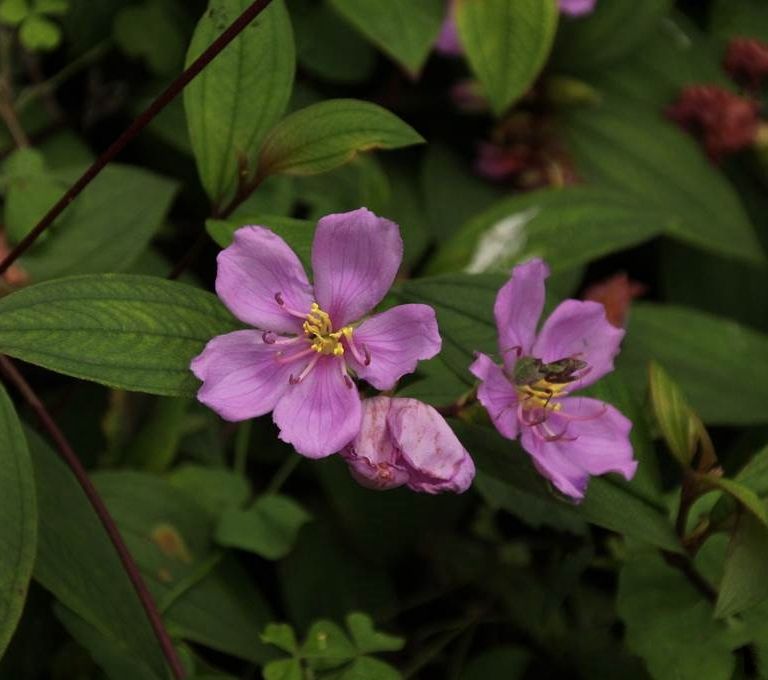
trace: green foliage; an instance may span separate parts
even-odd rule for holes
[[[0,23],[19,27],[19,37],[23,46],[32,51],[47,51],[55,49],[61,42],[62,36],[60,27],[50,18],[67,14],[69,7],[69,0],[4,0],[0,6]]]
[[[277,560],[288,554],[292,548],[300,528],[312,518],[297,502],[285,496],[274,494],[269,494],[258,497],[247,509],[230,508],[222,514],[216,529],[216,541],[223,546],[238,548],[252,552],[268,559]]]
[[[61,279],[24,289],[0,300],[0,351],[59,372],[119,388],[173,396],[182,396],[194,392],[196,382],[189,369],[190,362],[212,336],[236,329],[231,316],[214,296],[186,285],[143,276],[108,274]]]
[[[378,148],[392,149],[424,142],[423,138],[410,127],[385,109],[367,102],[348,99],[324,101],[293,113],[280,122],[267,136],[263,144],[259,161],[259,174],[263,176],[280,173],[294,175],[312,175],[330,170],[349,161],[359,152]]]
[[[525,93],[541,70],[550,52],[557,24],[558,8],[555,0],[487,0],[483,2],[471,2],[465,1],[457,3],[456,20],[461,42],[473,71],[482,84],[495,114],[499,116],[516,100]]]
[[[12,403],[4,388],[0,387],[0,495],[3,499],[0,515],[0,543],[2,550],[0,557],[0,657],[4,653],[20,619],[24,605],[35,559],[37,544],[37,509],[35,484],[28,446],[19,420]]]
[[[445,11],[445,6],[443,0],[422,0],[417,3],[406,0],[390,0],[384,3],[373,0],[330,0],[331,6],[372,42],[412,74],[419,73],[437,37]]]
[[[403,677],[393,667],[367,655],[382,652],[399,651],[403,645],[402,639],[376,631],[369,616],[358,612],[352,612],[345,619],[349,635],[333,622],[326,620],[315,621],[307,632],[305,641],[300,645],[293,629],[285,624],[270,624],[262,635],[262,640],[290,653],[293,658],[271,661],[263,670],[265,680],[293,678],[302,678],[304,668],[318,674],[314,677],[330,680],[397,680]]]
[[[258,152],[265,135],[281,117],[288,103],[293,83],[295,63],[295,49],[289,16],[282,0],[276,0],[184,90],[184,100],[190,136],[202,184],[214,205],[220,205],[234,194],[239,180],[255,171]],[[246,0],[212,0],[196,28],[187,56],[187,66],[251,3]]]

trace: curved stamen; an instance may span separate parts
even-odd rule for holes
[[[347,373],[347,369],[346,364],[344,360],[339,360],[340,371],[343,379],[347,388],[353,388],[354,384],[352,380]]]
[[[287,313],[292,316],[302,319],[302,320],[306,318],[306,313],[302,313],[286,305],[284,298],[281,292],[276,292],[274,295],[275,300],[280,307]]]
[[[547,418],[547,412],[545,408],[541,410],[541,414],[538,418],[530,420],[525,415],[527,411],[530,411],[534,409],[525,409],[521,403],[518,408],[518,416],[520,420],[524,425],[534,427],[545,422]]]
[[[554,433],[544,422],[533,427],[533,432],[546,442],[565,441],[575,441],[579,436],[566,437],[567,427],[567,423],[560,433]],[[543,434],[538,428],[543,428],[547,434]]]
[[[369,366],[371,362],[371,355],[366,345],[362,345],[361,348],[357,346],[353,335],[350,333],[345,335],[346,344],[355,360],[359,363],[365,366]]]
[[[311,346],[299,352],[291,355],[284,356],[284,352],[280,351],[275,353],[275,360],[278,364],[285,365],[293,362],[300,359],[313,353]]]
[[[600,410],[594,414],[584,415],[583,416],[570,414],[563,411],[559,411],[558,415],[570,421],[587,421],[595,419],[600,417],[608,411],[608,406],[605,404],[603,404]]]
[[[296,378],[292,373],[289,377],[289,384],[295,385],[303,381],[316,365],[321,355],[315,353],[315,356],[307,365]],[[311,348],[308,352],[312,352]]]
[[[301,336],[286,337],[278,335],[272,331],[264,331],[262,334],[262,339],[265,344],[284,346],[294,344],[302,340]]]
[[[509,352],[514,350],[518,359],[522,354],[523,350],[521,346],[517,345],[512,347],[502,349],[500,354],[504,355]]]

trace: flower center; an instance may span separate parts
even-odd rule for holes
[[[317,303],[312,303],[310,310],[303,324],[303,329],[306,336],[310,341],[311,349],[320,354],[338,356],[342,356],[345,350],[342,344],[342,338],[352,339],[353,326],[345,326],[337,331],[333,331],[332,323],[328,314],[320,308]]]
[[[566,387],[583,376],[589,369],[587,363],[578,359],[570,357],[547,363],[533,357],[520,357],[516,363],[514,370],[513,383],[519,396],[521,404],[524,410],[537,409],[559,411],[562,406],[556,399],[567,395]]]

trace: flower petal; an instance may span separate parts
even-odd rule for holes
[[[367,354],[370,359],[370,364],[361,363],[355,359],[351,352],[345,356],[358,375],[379,390],[390,390],[402,376],[413,372],[419,360],[433,358],[441,349],[441,340],[438,330],[435,312],[431,306],[420,304],[407,304],[395,307],[364,321],[353,333],[352,340],[359,353]]]
[[[271,411],[288,386],[291,371],[297,369],[296,365],[281,365],[275,361],[275,346],[263,343],[260,330],[241,330],[213,338],[191,364],[191,370],[203,383],[197,394],[198,400],[212,409],[226,420],[239,421],[259,416]]]
[[[308,312],[313,299],[312,290],[300,261],[283,239],[264,227],[250,226],[236,230],[233,243],[219,253],[216,286],[217,294],[237,318],[255,327],[282,333],[300,333],[302,320],[291,315],[277,302],[276,295],[280,295],[287,308],[291,308],[303,314]]]
[[[360,431],[353,441],[342,450],[341,454],[349,465],[351,474],[356,481],[365,487],[380,490],[395,488],[408,482],[409,474],[398,462],[398,454],[387,425],[387,418],[393,399],[380,396],[364,400],[362,404],[363,413]]]
[[[280,430],[280,439],[293,445],[298,452],[310,458],[320,458],[338,452],[359,433],[361,422],[361,402],[356,386],[347,384],[340,373],[344,362],[338,357],[322,356],[302,381],[286,390],[274,409],[273,418]]]
[[[582,16],[590,13],[594,11],[596,3],[596,0],[559,0],[559,7],[561,12],[571,16]]]
[[[321,308],[330,315],[335,329],[361,318],[379,302],[390,288],[402,260],[403,246],[398,227],[395,223],[377,216],[364,207],[351,212],[329,215],[319,220],[315,234],[312,255],[316,299]]]
[[[519,429],[517,412],[518,402],[518,395],[513,385],[507,378],[502,368],[496,364],[487,356],[481,353],[477,353],[475,361],[469,368],[470,372],[482,381],[478,389],[478,399],[485,408],[498,431],[504,436],[513,440],[517,438]]]
[[[555,441],[547,441],[535,435],[532,428],[525,428],[521,437],[522,446],[532,455],[537,469],[563,493],[579,500],[583,498],[589,476],[613,472],[621,474],[627,479],[632,479],[637,467],[629,435],[632,425],[630,421],[612,406],[595,399],[581,397],[561,399],[562,411],[550,414],[546,422],[547,428],[556,434],[564,433],[563,437]]]
[[[403,459],[411,469],[408,487],[416,491],[430,493],[449,491],[461,493],[468,489],[475,475],[475,467],[471,458],[442,416],[432,407],[415,399],[395,398],[391,402],[387,421],[391,435]]]
[[[435,50],[440,53],[447,56],[455,56],[463,54],[463,49],[459,37],[456,22],[456,0],[450,0],[448,11],[445,17],[435,45]]]
[[[545,322],[533,348],[533,355],[546,363],[569,357],[573,357],[586,361],[589,365],[589,371],[580,379],[569,385],[569,392],[591,384],[606,374],[613,370],[613,359],[619,351],[620,344],[625,330],[612,326],[606,319],[605,309],[602,304],[590,301],[566,300],[558,306]]]
[[[530,354],[536,335],[536,327],[545,302],[545,281],[549,274],[549,267],[540,259],[534,259],[513,268],[512,277],[500,290],[495,301],[494,312],[499,335],[499,346],[505,366],[509,369],[514,363],[516,356]]]

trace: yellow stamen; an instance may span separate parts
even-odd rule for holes
[[[321,309],[317,303],[312,303],[310,310],[303,325],[304,332],[311,341],[311,348],[316,352],[327,355],[340,356],[344,355],[344,348],[341,342],[342,336],[351,339],[353,331],[353,326],[346,326],[335,332],[329,315]]]
[[[542,408],[557,411],[561,410],[562,405],[553,399],[565,396],[569,393],[565,389],[568,383],[556,383],[550,382],[544,379],[540,379],[534,383],[520,386],[517,389],[522,404],[525,409],[538,408]]]

